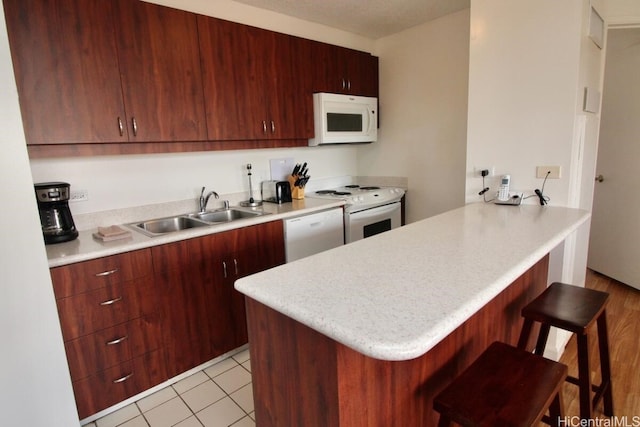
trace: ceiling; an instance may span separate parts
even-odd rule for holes
[[[470,7],[470,0],[236,0],[237,2],[276,12],[308,21],[322,24],[373,39],[384,37],[437,18]]]

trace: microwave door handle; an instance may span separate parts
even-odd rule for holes
[[[373,131],[374,121],[373,119],[375,112],[373,111],[369,108],[367,108],[368,126],[368,132],[366,132],[370,135]]]

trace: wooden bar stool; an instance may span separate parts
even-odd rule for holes
[[[549,332],[551,326],[566,330],[576,334],[578,351],[578,377],[567,376],[567,381],[579,386],[580,414],[581,419],[591,419],[594,406],[603,398],[605,415],[613,417],[613,404],[608,337],[606,319],[606,306],[609,294],[598,291],[556,282],[551,284],[543,293],[522,309],[522,315],[525,319],[518,344],[518,348],[525,349],[531,333],[533,322],[540,322],[541,326],[535,349],[535,354],[543,355]],[[600,386],[593,386],[591,382],[589,358],[588,329],[597,322],[601,374],[602,380]],[[591,391],[595,391],[595,396],[591,398]]]
[[[452,422],[467,427],[475,426],[498,427],[534,426],[541,420],[558,427],[564,416],[560,390],[567,376],[567,366],[500,342],[494,342],[467,369],[439,394],[434,399],[434,409],[440,413],[439,427],[450,426]],[[544,416],[548,409],[550,413],[549,417]]]

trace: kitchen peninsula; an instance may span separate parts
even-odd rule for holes
[[[570,208],[526,205],[516,207],[487,204],[471,204],[464,207],[326,252],[238,280],[235,285],[246,297],[256,419],[259,427],[291,425],[318,426],[433,426],[438,421],[432,407],[432,398],[496,339],[515,345],[521,325],[520,309],[547,286],[549,253],[590,217],[588,212]]]

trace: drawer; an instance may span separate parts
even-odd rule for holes
[[[152,277],[147,277],[121,283],[115,284],[89,292],[57,300],[57,304],[64,340],[68,341],[77,338],[123,323],[141,316],[154,313],[157,306],[155,293],[153,292]]]
[[[79,417],[83,419],[165,381],[169,378],[164,368],[166,364],[163,349],[158,349],[78,381],[73,382],[73,386]]]
[[[138,278],[153,274],[153,267],[150,249],[145,249],[101,258],[89,261],[54,268],[50,271],[56,298],[62,298],[106,287],[106,286]]]
[[[65,343],[65,347],[72,381],[80,380],[98,372],[117,365],[155,349],[161,347],[161,335],[162,331],[159,316],[155,315],[150,315],[133,320]]]

